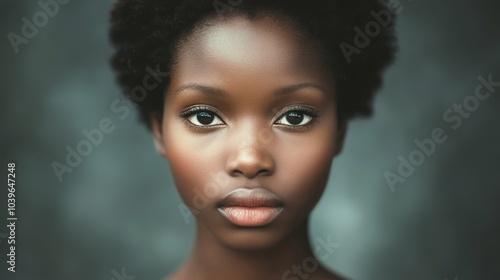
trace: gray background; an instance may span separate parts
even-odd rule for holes
[[[500,81],[500,1],[415,1],[401,1],[404,9],[399,15],[398,26],[400,49],[397,62],[386,74],[385,84],[376,101],[376,113],[372,119],[354,121],[350,125],[345,150],[334,162],[328,188],[312,217],[312,239],[329,237],[340,245],[326,261],[326,265],[353,279],[366,280],[381,279],[500,279],[500,200],[499,179],[500,142],[499,119],[500,87],[456,130],[443,120],[443,113],[474,93],[480,75]],[[136,113],[122,120],[110,110],[110,104],[121,97],[108,63],[112,51],[107,36],[107,20],[112,1],[70,1],[32,38],[15,53],[7,37],[8,32],[20,33],[23,16],[30,18],[40,9],[36,1],[3,0],[0,5],[1,100],[1,150],[3,169],[10,160],[17,163],[17,272],[1,279],[117,279],[112,272],[124,269],[137,280],[159,278],[171,272],[186,256],[193,238],[194,225],[185,223],[177,208],[180,202],[166,162],[155,153],[150,134],[138,123]],[[95,129],[102,118],[109,118],[116,127],[72,173],[65,173],[63,183],[58,181],[51,166],[52,161],[64,162],[67,144],[74,148],[83,138],[82,129]],[[413,141],[430,137],[434,128],[442,128],[449,138],[392,192],[383,176],[386,171],[396,172],[399,154],[406,158],[416,147]],[[6,233],[6,185],[1,188],[0,233]],[[1,238],[0,275],[6,273],[7,242]]]

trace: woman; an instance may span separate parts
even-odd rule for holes
[[[333,158],[341,152],[348,121],[355,116],[371,114],[372,95],[380,87],[382,70],[392,61],[394,53],[393,16],[388,7],[377,1],[207,1],[123,0],[117,2],[112,12],[111,38],[116,50],[112,63],[126,96],[137,104],[143,120],[152,131],[158,153],[168,160],[176,186],[183,201],[196,218],[196,238],[190,256],[181,267],[166,278],[171,280],[194,279],[342,279],[322,266],[309,242],[308,227],[309,215],[320,198],[327,183]],[[369,35],[362,33],[368,23],[381,19],[381,15],[385,17],[378,30],[368,28]]]

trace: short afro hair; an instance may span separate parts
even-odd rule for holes
[[[235,15],[254,18],[261,12],[270,12],[283,16],[316,41],[326,55],[328,64],[334,76],[336,87],[339,118],[350,119],[357,116],[371,116],[373,97],[382,84],[382,72],[393,60],[397,48],[394,27],[395,13],[384,3],[378,0],[187,0],[117,0],[111,12],[110,39],[116,50],[111,59],[111,63],[125,96],[133,100],[138,106],[141,120],[150,128],[150,118],[153,113],[163,114],[164,94],[170,80],[169,75],[180,41],[186,37],[200,24],[206,21]],[[143,80],[154,69],[163,73],[164,79],[155,78],[161,83],[139,98],[133,94],[134,88],[143,84]],[[359,46],[359,37],[364,37],[363,46]],[[371,29],[378,19],[378,28]]]

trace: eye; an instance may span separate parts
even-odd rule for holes
[[[288,126],[297,127],[306,126],[316,119],[319,116],[316,110],[306,107],[298,107],[296,106],[292,108],[288,108],[286,112],[282,114],[276,123]]]
[[[220,125],[225,124],[214,110],[208,107],[195,107],[185,110],[179,115],[192,125],[200,127],[208,127]]]

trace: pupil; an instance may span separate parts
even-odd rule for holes
[[[207,125],[213,122],[214,118],[214,115],[207,112],[199,112],[197,115],[197,117],[198,121],[202,124]]]
[[[291,124],[296,125],[300,124],[302,122],[303,118],[304,117],[302,113],[294,112],[289,112],[286,117],[287,121]]]

